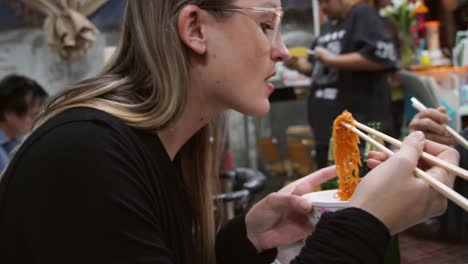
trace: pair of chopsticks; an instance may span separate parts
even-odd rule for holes
[[[369,133],[379,137],[393,145],[400,147],[402,142],[362,124],[354,120],[355,127],[348,123],[342,122],[342,125],[349,129],[374,146],[384,153],[390,156],[395,153],[386,147],[356,128],[357,127]],[[466,211],[468,211],[468,199],[456,192],[452,189],[439,181],[424,171],[416,167],[415,170],[415,174],[423,180],[433,188],[453,202],[461,207]],[[438,158],[430,154],[423,152],[422,157],[436,165],[447,170],[448,171],[468,180],[468,171],[454,165]]]
[[[460,144],[466,149],[468,149],[468,141],[464,138],[462,136],[449,126],[448,125],[444,125],[445,130],[451,134],[459,144]],[[427,107],[414,97],[412,97],[411,100],[413,107],[420,111],[423,111],[427,109]]]

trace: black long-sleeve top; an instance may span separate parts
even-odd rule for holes
[[[192,215],[183,186],[174,164],[170,159],[158,137],[153,134],[131,128],[112,116],[98,110],[79,108],[63,113],[49,121],[34,132],[24,143],[14,157],[0,182],[0,263],[16,264],[25,263],[136,263],[181,264],[196,263],[192,238]],[[294,263],[375,263],[382,258],[388,238],[388,231],[377,219],[361,210],[350,208],[337,213],[327,215],[309,239],[303,251]],[[216,250],[218,264],[243,263],[271,263],[277,255],[275,249],[258,254],[247,238],[244,217],[239,217],[221,229],[217,237]]]

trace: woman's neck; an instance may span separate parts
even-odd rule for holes
[[[220,108],[213,105],[214,100],[210,100],[203,92],[207,83],[199,79],[191,78],[191,85],[188,90],[187,103],[185,110],[180,118],[173,127],[157,132],[171,160],[173,160],[176,155],[182,147],[189,139],[218,115],[223,110]]]
[[[172,127],[158,132],[158,135],[171,160],[173,160],[176,155],[185,143],[201,128],[208,123],[208,120],[200,117],[190,117],[193,116],[189,113],[185,112],[182,116],[180,120]]]

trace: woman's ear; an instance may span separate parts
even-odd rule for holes
[[[206,17],[206,13],[202,9],[195,5],[188,5],[183,7],[179,14],[178,21],[178,29],[180,37],[187,47],[197,54],[202,55],[206,53],[207,47],[206,38],[205,23],[207,22]]]

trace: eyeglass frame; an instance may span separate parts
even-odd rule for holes
[[[280,34],[280,27],[282,19],[283,15],[284,17],[284,12],[281,7],[246,7],[231,5],[230,5],[226,7],[212,6],[201,6],[199,7],[206,10],[225,11],[238,12],[243,14],[245,15],[246,14],[239,11],[244,10],[248,10],[259,13],[271,13],[275,15],[276,16],[275,21],[275,25],[273,25],[273,33],[271,41],[272,45],[277,39]],[[252,19],[251,17],[249,16]]]

